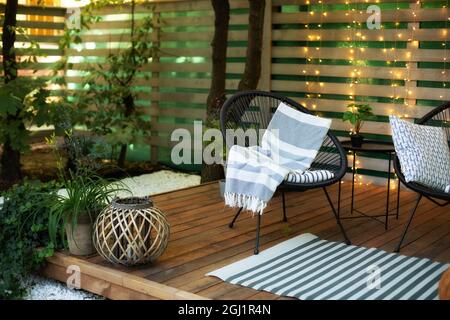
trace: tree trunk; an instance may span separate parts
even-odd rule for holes
[[[215,26],[213,39],[211,44],[212,48],[212,76],[210,89],[207,101],[207,127],[213,127],[215,121],[219,120],[220,110],[225,100],[226,62],[229,23],[230,15],[230,6],[228,0],[211,0],[215,15]],[[201,182],[205,182],[217,180],[223,178],[223,167],[219,164],[208,165],[204,163],[202,165]]]
[[[135,21],[135,0],[131,0],[131,25],[130,29],[131,49],[131,62],[134,66],[136,64],[135,57],[135,49],[136,45],[134,37]],[[124,108],[125,108],[124,113],[125,118],[131,116],[135,108],[134,103],[134,99],[131,93],[129,93],[123,98]],[[128,145],[126,144],[121,145],[118,161],[119,168],[124,168],[127,153]],[[131,87],[133,76],[134,78],[134,72],[133,72],[127,82]]]
[[[124,110],[124,115],[126,118],[130,116],[131,116],[134,111],[135,108],[134,103],[134,99],[131,93],[130,92],[123,100],[125,111]],[[124,143],[121,147],[117,164],[120,168],[124,168],[126,157],[128,145]]]
[[[265,0],[249,0],[249,19],[248,42],[244,74],[238,86],[238,90],[242,91],[249,90],[256,90],[261,74],[261,59],[263,39],[264,16],[265,10]]]
[[[16,38],[16,34],[14,29],[17,25],[17,21],[16,17],[18,9],[18,0],[7,0],[4,16],[3,31],[2,35],[3,55],[3,63],[5,82],[6,83],[17,78],[17,64],[15,51],[14,46]]]
[[[212,48],[212,76],[210,89],[207,101],[207,120],[210,124],[215,120],[219,120],[220,109],[225,100],[226,63],[227,49],[228,34],[230,14],[229,0],[212,0],[212,4],[215,12],[215,27],[213,40],[211,44]]]
[[[4,76],[5,84],[17,78],[17,66],[16,55],[14,49],[15,40],[16,40],[15,28],[17,23],[16,17],[18,9],[18,0],[8,0],[5,7],[4,20],[2,34],[2,48]],[[18,181],[22,178],[20,162],[20,151],[15,149],[11,137],[7,136],[5,139],[3,146],[3,150],[0,161],[1,165],[1,177],[6,183],[10,185]],[[6,121],[10,122],[18,120],[18,112],[14,115],[8,115]],[[24,124],[20,124],[21,129],[25,130]]]

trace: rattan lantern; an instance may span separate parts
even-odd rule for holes
[[[128,266],[148,263],[159,257],[163,252],[167,245],[170,231],[168,222],[165,216],[158,208],[154,207],[152,201],[147,197],[131,197],[127,198],[115,198],[108,207],[103,210],[97,218],[94,225],[93,242],[96,249],[99,254],[111,263],[120,264]]]

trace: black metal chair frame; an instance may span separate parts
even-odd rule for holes
[[[450,202],[450,194],[440,190],[432,189],[421,184],[413,182],[406,182],[405,178],[402,172],[399,160],[397,156],[395,156],[394,167],[395,172],[400,181],[408,188],[418,193],[418,197],[415,205],[411,212],[402,234],[401,238],[395,249],[395,252],[400,252],[402,245],[415,214],[418,208],[419,204],[423,197],[428,199],[437,205],[442,207],[448,205]],[[430,121],[437,116],[446,112],[450,112],[450,101],[434,109],[416,122],[416,124],[425,125],[430,125]],[[450,140],[450,128],[446,126],[446,131],[449,142]],[[444,119],[439,119],[439,121],[446,120]]]
[[[351,244],[339,219],[337,211],[326,188],[326,187],[336,183],[340,183],[341,178],[345,175],[348,166],[346,154],[338,139],[330,130],[321,147],[330,147],[334,148],[336,152],[332,155],[326,152],[320,152],[311,165],[311,169],[327,169],[334,172],[334,178],[324,181],[313,183],[307,183],[301,184],[297,183],[283,182],[278,188],[281,192],[282,199],[283,221],[287,222],[285,192],[290,191],[302,192],[311,189],[322,188],[340,229],[347,244]],[[272,102],[271,108],[276,108],[282,102],[298,110],[307,114],[312,114],[312,112],[291,99],[272,93],[260,91],[248,91],[238,93],[229,98],[224,104],[221,110],[220,117],[220,123],[223,136],[226,140],[226,129],[245,129],[246,126],[242,119],[244,112],[248,110],[253,101],[257,100],[261,101],[268,100]],[[259,254],[259,244],[261,220],[261,215],[257,214],[256,239],[254,254]],[[229,225],[232,229],[236,221],[242,211],[241,207],[237,212]],[[333,166],[333,161],[337,163]]]

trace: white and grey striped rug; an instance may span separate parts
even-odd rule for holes
[[[302,234],[261,252],[259,255],[255,255],[206,274],[217,277],[227,282],[274,293],[280,295],[294,297],[305,300],[391,300],[401,300],[405,299],[418,300],[425,300],[438,299],[438,283],[442,274],[450,265],[416,257],[409,257],[376,249],[353,246],[323,240],[311,234]]]

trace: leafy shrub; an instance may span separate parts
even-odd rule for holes
[[[347,106],[348,109],[350,109],[343,114],[343,121],[349,121],[354,127],[353,129],[355,134],[359,134],[360,131],[364,122],[365,121],[373,119],[374,117],[371,106],[368,104],[358,104],[352,103]]]
[[[49,213],[45,204],[48,203],[48,198],[55,196],[58,186],[55,182],[45,183],[24,180],[22,184],[14,186],[2,195],[4,198],[4,204],[0,206],[0,299],[14,299],[21,298],[25,293],[25,289],[23,285],[23,281],[28,274],[36,270],[44,264],[45,258],[51,256],[54,250],[54,245],[50,242],[48,232],[48,217]]]
[[[100,212],[118,192],[130,192],[128,188],[122,182],[102,178],[93,172],[88,170],[84,170],[76,173],[76,174],[71,171],[67,174],[61,176],[62,186],[65,192],[50,198],[46,205],[49,209],[48,220],[48,229],[51,241],[56,244],[58,241],[58,233],[60,236],[62,245],[66,245],[66,234],[64,228],[64,224],[72,224],[72,230],[76,228],[79,217],[84,216],[88,216],[93,223]]]

